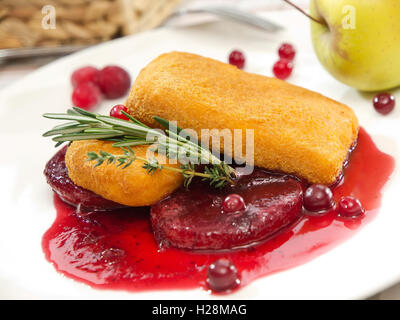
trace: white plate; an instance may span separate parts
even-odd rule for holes
[[[45,260],[41,247],[41,237],[53,222],[55,215],[50,188],[46,185],[43,173],[44,164],[55,153],[51,140],[40,137],[43,132],[53,126],[52,122],[41,117],[44,112],[63,112],[70,106],[71,87],[69,81],[70,73],[79,66],[90,64],[100,67],[110,63],[124,66],[134,78],[142,67],[159,54],[173,50],[194,52],[225,61],[228,53],[233,48],[240,48],[247,54],[247,71],[271,75],[271,66],[277,58],[276,49],[283,40],[294,43],[298,51],[294,72],[290,82],[312,89],[352,106],[359,117],[361,123],[369,132],[382,150],[394,156],[399,161],[400,132],[399,128],[400,106],[389,116],[379,116],[371,106],[371,95],[363,95],[333,79],[322,69],[312,51],[309,33],[309,21],[295,11],[269,13],[268,17],[280,23],[284,23],[289,30],[278,34],[267,34],[232,23],[220,22],[178,30],[162,29],[106,43],[64,58],[44,67],[0,92],[0,129],[2,150],[0,160],[0,191],[2,204],[0,230],[0,298],[80,298],[189,299],[193,298],[220,299],[199,289],[187,291],[153,291],[141,293],[132,293],[120,291],[96,290],[58,274],[52,265]],[[223,298],[244,299],[307,298],[361,298],[372,294],[400,280],[400,252],[398,248],[400,241],[400,218],[398,200],[400,182],[398,168],[386,188],[380,213],[375,220],[359,231],[354,237],[325,254],[304,265],[260,279],[231,295]],[[105,101],[100,111],[105,113],[116,101]],[[400,93],[396,91],[397,100],[400,101]]]

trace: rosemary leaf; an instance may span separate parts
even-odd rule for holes
[[[76,121],[80,123],[97,123],[100,121],[99,120],[92,118],[78,115],[62,114],[54,113],[47,113],[43,115],[43,117],[56,120],[72,120]]]
[[[122,110],[121,109],[121,113],[128,117],[131,121],[139,125],[150,129],[150,127],[149,127],[133,117],[129,114]]]
[[[93,113],[84,109],[77,107],[73,107],[73,110],[78,114],[90,117],[96,118],[97,114],[98,115],[97,113]]]
[[[155,142],[151,142],[144,140],[139,140],[135,141],[126,141],[118,142],[113,144],[113,147],[123,147],[132,146],[147,145],[152,144]]]
[[[51,140],[58,142],[64,141],[63,142],[69,141],[86,140],[94,140],[110,138],[111,137],[115,137],[115,134],[88,134],[82,133],[84,134],[79,134],[63,135],[55,137]]]
[[[84,125],[73,125],[73,126],[61,128],[59,129],[55,129],[48,131],[43,134],[43,137],[47,137],[55,135],[63,134],[67,134],[74,133],[82,132],[86,129],[91,127]]]

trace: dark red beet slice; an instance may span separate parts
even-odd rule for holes
[[[123,207],[122,205],[109,200],[107,200],[96,194],[90,191],[75,185],[69,177],[65,162],[65,157],[67,146],[59,150],[46,164],[44,172],[47,182],[60,197],[64,201],[69,204],[76,206],[80,205],[82,209],[97,210],[108,210]]]
[[[302,213],[302,199],[303,187],[301,182],[294,178],[287,175],[270,173],[261,169],[256,169],[251,175],[238,177],[235,187],[226,187],[222,190],[218,191],[199,181],[193,182],[189,190],[182,188],[169,197],[151,207],[151,221],[156,241],[161,246],[172,246],[177,248],[206,250],[227,249],[251,245],[268,238],[281,229],[295,222]],[[222,204],[225,197],[233,193],[243,196],[246,206],[244,210],[234,213],[223,213]]]

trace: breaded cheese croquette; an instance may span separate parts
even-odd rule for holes
[[[349,149],[356,139],[358,132],[358,121],[351,108],[317,93],[274,78],[244,72],[231,65],[193,54],[178,52],[171,52],[160,56],[154,60],[141,71],[132,88],[126,103],[132,116],[151,126],[157,126],[152,117],[156,115],[172,121],[176,120],[180,127],[195,129],[200,136],[200,129],[244,129],[254,129],[254,165],[273,170],[277,170],[297,175],[313,183],[331,184],[336,180],[341,171]]]
[[[65,158],[65,162],[67,167],[69,176],[74,183],[99,195],[106,199],[128,206],[147,206],[155,203],[171,193],[181,185],[183,181],[182,175],[165,169],[149,175],[143,167],[142,169],[143,162],[139,160],[134,161],[132,164],[124,169],[113,164],[107,164],[105,161],[101,166],[94,167],[96,161],[87,161],[88,157],[87,153],[93,151],[98,152],[101,150],[114,154],[123,154],[123,149],[112,147],[112,142],[101,141],[97,140],[88,140],[86,141],[75,141],[68,147]],[[147,146],[138,146],[133,148],[135,155],[146,158]],[[165,157],[161,155],[155,155],[158,160],[165,160]],[[177,166],[170,163],[169,166]]]

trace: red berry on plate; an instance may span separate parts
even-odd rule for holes
[[[364,213],[364,210],[359,200],[353,197],[349,196],[344,196],[346,197],[342,197],[338,203],[338,206],[337,211],[340,216],[345,217],[354,218],[360,216]]]
[[[229,56],[229,64],[234,65],[238,68],[241,69],[243,69],[245,64],[245,58],[244,54],[241,51],[235,50],[231,52]]]
[[[293,69],[293,64],[291,61],[284,59],[280,59],[274,64],[273,68],[273,72],[275,76],[276,77],[283,80],[288,78],[291,74]]]
[[[128,108],[125,106],[121,104],[117,104],[119,105],[115,105],[110,111],[110,116],[124,120],[129,120],[129,118],[120,111],[123,111],[127,113],[128,113]]]
[[[90,66],[86,66],[75,70],[71,76],[71,82],[74,88],[75,87],[82,83],[89,82],[93,82],[94,84],[99,73],[99,70],[94,67]]]
[[[278,52],[280,58],[285,59],[292,61],[294,59],[296,52],[294,48],[291,44],[287,43],[284,43],[279,47]]]
[[[210,288],[214,291],[224,291],[235,288],[240,282],[238,277],[238,273],[236,267],[227,259],[222,258],[215,261],[209,266],[207,274],[207,283]]]
[[[229,194],[224,200],[222,205],[223,211],[228,213],[231,212],[235,212],[240,211],[245,209],[245,204],[244,200],[240,195],[236,194]]]
[[[376,111],[384,115],[388,114],[389,113],[394,109],[395,105],[395,97],[389,93],[385,92],[386,93],[380,93],[376,95],[373,99],[373,104]]]
[[[72,94],[72,101],[73,105],[87,110],[91,109],[100,103],[102,99],[101,91],[96,85],[90,82],[85,82],[87,83],[82,83],[75,87]]]
[[[112,99],[119,98],[125,95],[129,89],[131,84],[131,79],[129,74],[125,70],[120,67],[116,66],[107,66],[100,70],[96,83],[99,87],[103,93],[108,99]]]
[[[319,212],[328,210],[334,207],[335,203],[333,197],[332,191],[329,187],[319,184],[314,184],[307,188],[304,194],[303,200],[303,204],[305,209],[311,212]]]

